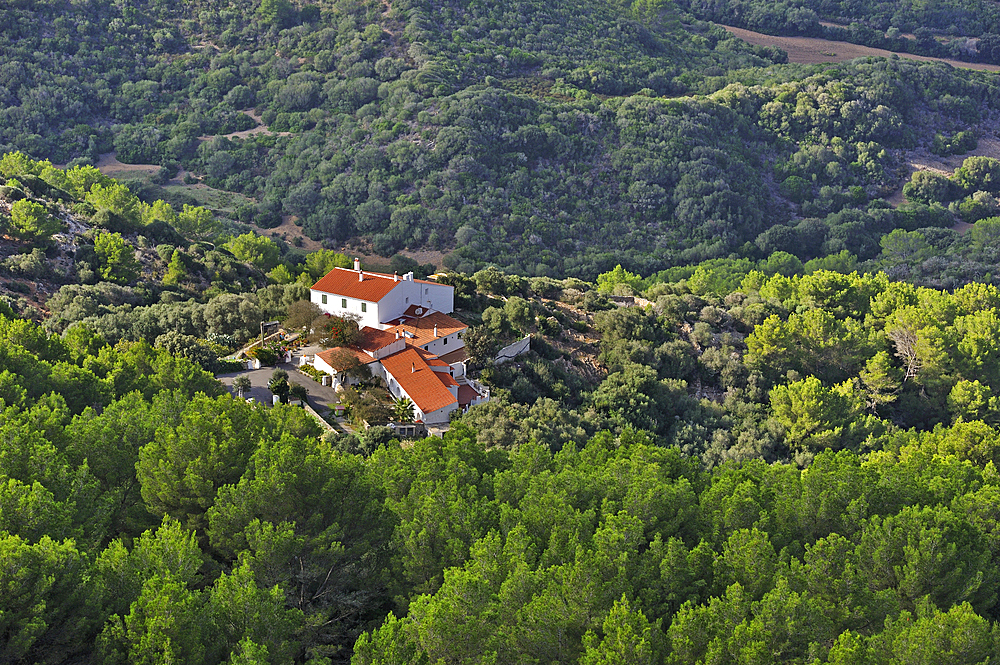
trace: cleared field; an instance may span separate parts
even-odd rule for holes
[[[885,57],[896,55],[902,58],[931,62],[936,61],[946,63],[954,67],[985,71],[1000,71],[1000,65],[973,63],[894,52],[845,42],[806,37],[790,37],[769,35],[729,26],[722,26],[732,34],[753,45],[778,47],[788,53],[789,62],[806,64],[843,62],[866,56]]]
[[[101,154],[95,165],[104,175],[114,178],[123,178],[125,179],[138,176],[147,176],[151,175],[159,170],[159,165],[149,164],[126,164],[121,162],[116,159],[116,152]]]
[[[170,184],[176,181],[171,181],[163,188],[169,192],[181,193],[193,198],[199,206],[232,214],[239,205],[253,202],[242,194],[215,189],[201,183],[192,185],[180,184]]]

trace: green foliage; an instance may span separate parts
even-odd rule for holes
[[[172,223],[176,229],[187,237],[202,239],[210,237],[220,230],[218,222],[210,211],[202,207],[184,204],[181,212],[177,213],[176,220]]]
[[[643,289],[642,277],[624,270],[619,263],[612,271],[598,275],[597,280],[598,290],[602,292],[610,294],[615,292],[619,287],[626,287],[632,291],[640,293]]]
[[[228,249],[240,260],[252,264],[262,271],[267,272],[275,268],[280,257],[280,251],[277,245],[270,239],[251,233],[247,233],[234,238],[224,245]]]
[[[84,200],[95,208],[99,212],[105,209],[122,220],[126,230],[133,230],[141,226],[142,222],[139,201],[125,185],[114,182],[106,185],[99,183],[94,183],[84,196]]]
[[[95,237],[94,248],[97,256],[100,275],[105,280],[121,284],[132,283],[139,275],[139,266],[136,260],[133,247],[118,233],[100,233]]]
[[[188,274],[185,265],[183,254],[180,250],[174,248],[166,272],[162,281],[164,286],[176,286],[182,282]]]
[[[23,240],[45,240],[61,229],[61,224],[49,214],[45,207],[29,199],[22,199],[14,202],[11,207],[9,224],[11,233],[14,237]]]
[[[336,267],[347,268],[352,267],[353,263],[346,255],[329,250],[320,250],[307,254],[305,264],[306,270],[314,281],[318,281],[322,277]]]
[[[287,25],[292,18],[294,10],[291,4],[288,0],[262,0],[258,9],[257,13],[263,22],[279,28]]]
[[[237,482],[245,469],[256,444],[268,428],[264,416],[250,405],[225,395],[214,399],[198,395],[185,406],[176,426],[158,430],[154,439],[140,450],[136,471],[142,488],[142,497],[153,515],[171,515],[193,529],[203,530],[206,526],[205,513],[211,505],[217,490],[223,485]]]
[[[0,587],[3,594],[0,617],[0,656],[11,662],[30,660],[36,661],[57,660],[73,651],[72,639],[79,636],[74,628],[82,608],[74,602],[79,594],[82,559],[72,540],[56,541],[45,534],[35,543],[29,543],[18,535],[4,532],[0,537]]]

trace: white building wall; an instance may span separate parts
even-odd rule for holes
[[[383,322],[387,322],[396,317],[400,317],[409,305],[405,301],[408,296],[404,292],[409,285],[401,282],[382,298],[378,305],[378,311],[379,321],[375,324],[368,324],[379,329],[385,329],[388,325],[382,325]]]
[[[339,373],[327,363],[323,359],[317,355],[314,360],[313,365],[316,369],[322,372],[335,376]]]
[[[359,325],[383,329],[382,322],[388,322],[402,315],[410,305],[417,305],[448,314],[454,312],[454,288],[446,285],[413,281],[412,272],[400,277],[396,286],[377,303],[347,297],[347,308],[342,306],[343,296],[319,291],[311,289],[311,299],[323,312],[339,316],[349,313],[360,316]],[[366,312],[361,311],[362,302],[366,303]],[[327,298],[327,303],[322,302],[324,294]]]
[[[406,344],[405,338],[401,337],[383,348],[374,351],[374,358],[379,360],[383,358],[402,351],[405,350]]]
[[[380,301],[379,308],[380,322],[390,323],[394,319],[398,319],[412,304],[446,313],[454,312],[454,288],[449,286],[413,281],[411,272],[400,278],[398,285]]]
[[[371,369],[374,378],[379,378],[388,383],[391,377],[391,376],[385,369],[381,362],[377,362],[369,365]]]
[[[445,337],[440,337],[432,341],[423,343],[421,347],[432,353],[439,356],[455,350],[464,347],[464,341],[459,337],[460,333],[457,332]]]
[[[451,314],[454,310],[454,287],[439,284],[414,282],[417,289],[417,295],[421,300],[421,304],[429,306],[430,308],[446,314]]]
[[[422,413],[419,408],[415,408],[416,415],[416,419],[422,420],[427,425],[446,424],[449,422],[449,417],[450,413],[458,409],[458,404],[456,402],[429,414]]]
[[[348,315],[357,318],[359,327],[370,326],[379,330],[379,307],[378,303],[340,296],[311,289],[311,301],[315,304],[325,313],[342,317]],[[326,303],[322,302],[325,295]],[[346,308],[344,305],[346,300]]]

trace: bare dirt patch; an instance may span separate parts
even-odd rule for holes
[[[768,35],[730,26],[722,26],[732,34],[751,44],[761,46],[776,46],[788,53],[789,62],[803,64],[832,63],[849,61],[859,57],[889,57],[896,55],[903,58],[929,62],[944,62],[954,67],[986,71],[1000,71],[1000,65],[973,63],[889,51],[845,42],[806,37],[792,37]]]
[[[906,166],[906,180],[907,182],[915,171],[932,171],[950,178],[962,164],[966,158],[973,156],[982,156],[1000,159],[1000,140],[995,136],[984,136],[978,139],[977,148],[967,153],[959,155],[941,156],[931,153],[925,148],[904,152],[901,158]],[[901,189],[886,199],[889,203],[896,207],[906,202]],[[963,232],[968,229],[960,224],[954,229]]]
[[[985,136],[979,138],[977,147],[973,150],[962,155],[940,156],[932,154],[924,149],[908,152],[904,157],[910,169],[910,173],[921,170],[927,170],[950,176],[959,168],[965,159],[972,156],[982,156],[1000,159],[1000,140],[994,136]]]
[[[161,166],[152,164],[126,164],[117,160],[115,152],[100,155],[95,167],[105,175],[112,177],[116,174],[131,174],[150,175],[157,172]]]
[[[421,264],[432,264],[439,270],[443,268],[443,260],[446,255],[444,252],[433,250],[402,250],[397,253],[414,260]],[[358,250],[357,246],[343,246],[336,250],[352,258],[356,257],[361,259],[364,265],[384,266],[388,265],[390,259],[373,253]]]
[[[292,221],[293,217],[285,214],[282,218],[282,222],[279,226],[268,229],[264,229],[253,224],[248,224],[258,235],[272,237],[276,236],[281,238],[286,242],[294,245],[308,252],[316,251],[323,248],[321,243],[311,239],[303,233],[301,228]],[[300,239],[298,244],[294,243],[296,238]]]

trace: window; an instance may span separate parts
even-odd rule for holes
[[[447,345],[448,343],[448,339],[446,336],[443,340],[443,345]]]
[[[361,312],[363,313],[367,312],[367,303],[362,302],[361,305]]]
[[[425,295],[428,294],[429,290],[429,288],[425,287]]]
[[[342,298],[341,303],[342,308],[347,308],[347,300],[346,298]]]
[[[409,299],[407,296],[405,299],[405,304],[409,304]]]
[[[322,304],[327,304],[328,300],[326,293],[321,296],[321,300]]]

